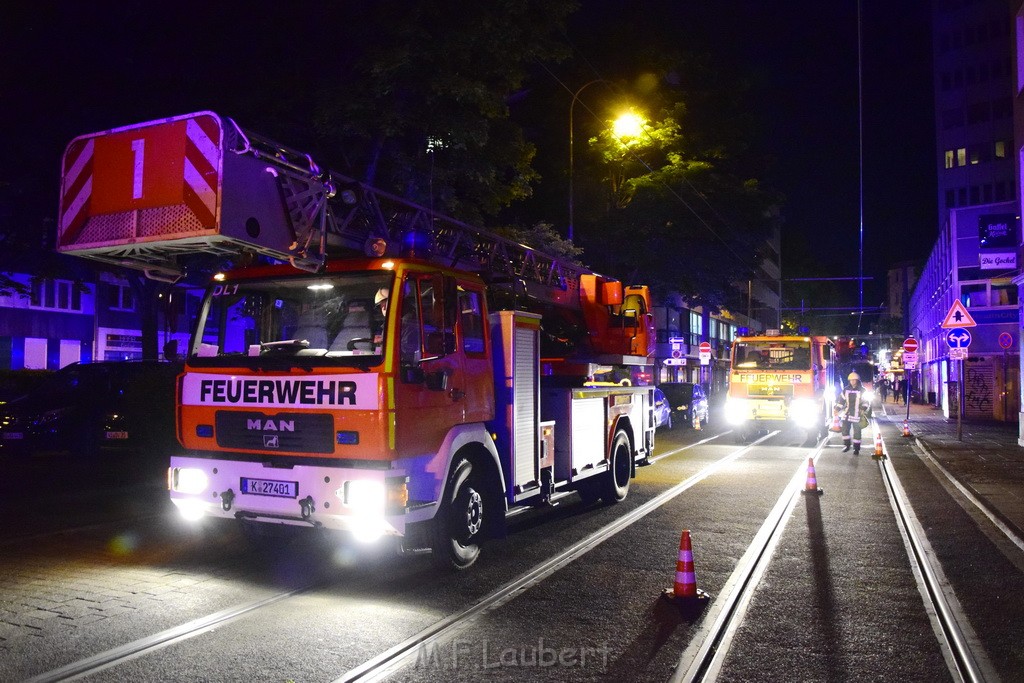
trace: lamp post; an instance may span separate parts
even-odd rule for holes
[[[574,184],[573,180],[574,176],[574,110],[575,104],[581,93],[589,86],[599,82],[606,83],[610,83],[605,79],[595,79],[586,83],[574,92],[570,106],[569,121],[569,193],[568,216],[568,240],[573,243],[574,235]]]

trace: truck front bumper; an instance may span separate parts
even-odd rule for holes
[[[405,533],[408,498],[405,473],[397,471],[299,465],[287,468],[268,467],[259,462],[235,461],[176,456],[171,458],[167,481],[171,500],[184,518],[196,520],[205,517],[237,519],[265,523],[315,527],[348,532],[363,540],[372,540],[384,536],[399,536]]]

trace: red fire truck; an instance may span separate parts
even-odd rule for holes
[[[652,386],[585,386],[597,369],[647,367],[654,345],[649,290],[596,274],[318,167],[309,156],[267,140],[212,112],[201,112],[83,136],[71,141],[64,155],[58,250],[172,280],[180,275],[184,257],[204,252],[258,263],[216,275],[204,297],[177,390],[177,435],[183,450],[170,455],[168,482],[171,500],[184,516],[238,519],[250,532],[301,526],[333,529],[366,540],[395,536],[403,549],[431,548],[439,564],[462,569],[476,561],[483,540],[503,534],[507,516],[576,492],[586,501],[619,501],[626,496],[636,465],[651,454],[654,441]]]
[[[768,426],[791,423],[805,430],[809,436],[824,436],[837,390],[841,387],[836,376],[837,368],[834,344],[826,337],[782,335],[779,330],[767,330],[764,334],[739,336],[733,341],[729,388],[725,406],[725,419],[745,436]]]

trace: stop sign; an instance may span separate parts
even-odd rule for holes
[[[704,341],[699,344],[699,349],[700,353],[711,353],[711,346],[710,342]]]
[[[918,349],[919,345],[917,340],[911,337],[906,339],[903,343],[903,348],[905,352],[915,353]]]

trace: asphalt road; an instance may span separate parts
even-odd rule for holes
[[[92,464],[48,455],[6,465],[0,488],[0,681],[24,680],[242,605],[250,610],[178,640],[158,642],[136,656],[91,673],[87,680],[333,681],[440,622],[480,605],[503,586],[688,480],[711,464],[744,447],[713,420],[711,428],[697,433],[688,428],[659,433],[656,464],[639,469],[628,498],[618,506],[585,506],[573,495],[554,508],[515,517],[508,537],[491,543],[470,572],[436,573],[426,557],[396,557],[380,550],[340,548],[327,534],[249,543],[233,525],[190,528],[171,514],[159,464],[129,454]],[[669,680],[682,656],[700,639],[765,518],[813,451],[794,430],[764,440],[548,575],[481,608],[435,641],[410,649],[410,658],[384,676],[392,680]],[[817,459],[817,479],[826,494],[798,500],[739,623],[719,674],[719,680],[949,680],[951,676],[875,461],[864,453],[856,458],[832,445]],[[938,480],[907,442],[886,433],[891,462],[904,486],[993,675],[1012,681],[1024,673],[1015,625],[1024,617],[1021,558]],[[660,597],[672,585],[681,530],[691,530],[698,585],[713,596],[705,611],[684,612]]]

